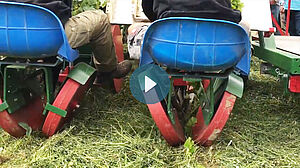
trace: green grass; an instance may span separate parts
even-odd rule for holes
[[[260,75],[257,68],[257,60],[252,65],[251,75],[243,99],[238,99],[230,119],[218,140],[210,147],[191,146],[195,149],[194,153],[183,146],[175,148],[168,146],[159,133],[145,105],[137,102],[130,94],[127,80],[123,91],[119,94],[113,95],[102,89],[94,88],[89,92],[73,120],[59,133],[48,139],[44,138],[40,133],[35,132],[31,136],[17,139],[10,136],[0,129],[0,166],[5,167],[204,167],[300,167],[300,105],[298,99],[282,96],[283,88],[275,78]]]

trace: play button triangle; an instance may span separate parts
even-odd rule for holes
[[[156,83],[147,76],[145,76],[145,91],[146,93],[150,90],[158,84]]]

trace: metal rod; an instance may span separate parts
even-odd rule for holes
[[[291,0],[289,0],[288,5],[287,17],[286,24],[286,35],[288,36],[289,27],[290,21],[290,12],[291,4]]]
[[[212,113],[213,115],[214,111],[214,99],[215,101],[214,96],[214,89],[215,79],[213,78],[211,78],[211,84],[209,88],[210,96],[210,113]]]
[[[171,107],[172,109],[171,104],[173,102],[171,102],[173,87],[173,78],[171,78],[170,81],[170,87],[168,97],[167,111],[169,118],[174,125],[175,123],[175,121],[172,111]]]
[[[264,35],[262,31],[260,31],[258,32],[259,38],[259,43],[260,47],[265,48]]]

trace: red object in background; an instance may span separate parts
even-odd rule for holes
[[[203,82],[202,83],[205,90],[207,90],[208,86],[209,88],[210,80],[209,79],[205,79],[201,81]]]
[[[300,75],[293,75],[295,76],[291,76],[289,80],[289,87],[288,85],[290,92],[299,93],[300,93]]]
[[[288,36],[289,25],[290,21],[290,12],[291,4],[291,0],[289,0],[288,3],[287,17],[286,20],[286,35]]]
[[[123,47],[122,36],[121,32],[120,27],[119,25],[112,25],[111,28],[112,35],[115,48],[117,58],[118,62],[120,62],[124,61]],[[122,77],[121,79],[114,79],[114,84],[115,90],[117,93],[121,90],[123,82],[123,81]]]
[[[187,86],[188,84],[188,82],[184,81],[183,82],[183,78],[175,78],[173,82],[173,85],[176,86]]]
[[[289,36],[288,29],[289,31],[290,16],[291,0],[288,1],[288,6],[286,20],[286,32],[283,31],[277,21],[274,17],[272,13],[271,12],[271,16],[273,23],[274,23],[276,28],[280,33],[283,36]],[[269,32],[266,36],[265,34],[265,37],[269,37],[270,36],[269,34],[271,34],[275,32],[274,28],[270,28],[270,33]]]
[[[282,36],[285,36],[285,34],[281,28],[277,21],[274,17],[272,13],[271,14],[272,20],[275,25],[277,30],[279,31]],[[270,28],[270,32],[273,32],[274,34],[275,30],[274,28]]]

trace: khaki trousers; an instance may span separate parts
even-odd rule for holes
[[[76,48],[87,44],[91,45],[93,53],[93,58],[96,68],[98,72],[110,72],[116,68],[117,62],[114,45],[113,43],[110,24],[107,15],[103,11],[99,10],[92,10],[90,11],[86,11],[74,16],[69,19],[65,25],[65,29],[66,35],[70,44],[72,48]]]

